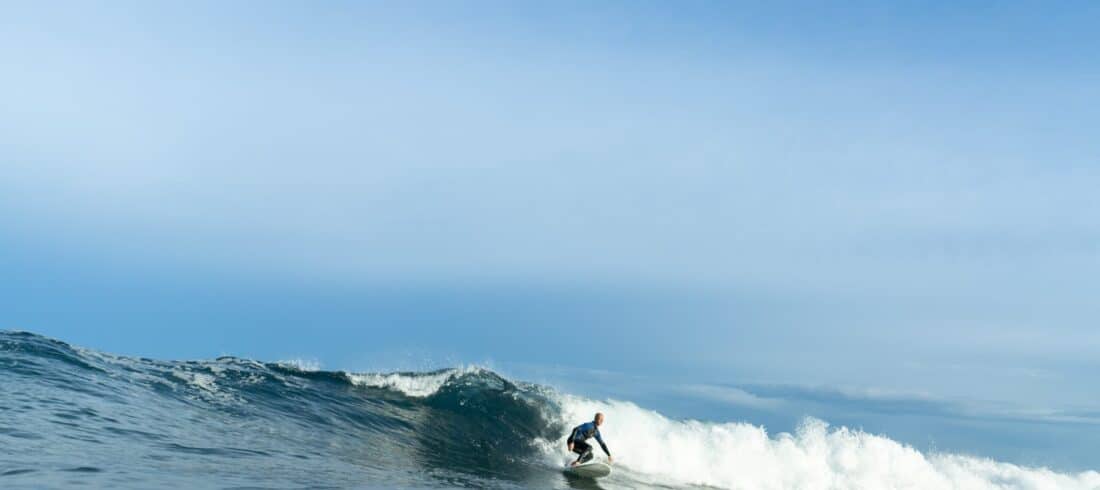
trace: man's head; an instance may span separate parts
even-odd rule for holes
[[[604,414],[602,413],[596,413],[594,419],[595,424],[598,426],[602,425],[602,424],[604,420]]]

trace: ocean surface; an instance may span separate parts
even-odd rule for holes
[[[75,347],[56,340],[26,332],[0,332],[0,488],[380,488],[403,487],[452,488],[667,488],[822,489],[953,488],[1100,489],[1100,472],[1063,472],[965,455],[918,450],[891,439],[806,418],[795,431],[772,434],[765,427],[741,422],[710,422],[673,418],[629,401],[597,400],[502,376],[486,368],[466,367],[419,372],[358,373],[320,370],[298,362],[266,362],[230,357],[204,361],[168,361],[126,357]],[[609,414],[604,434],[616,458],[612,476],[598,481],[572,478],[560,472],[568,457],[563,438],[572,426],[590,419],[597,410]]]

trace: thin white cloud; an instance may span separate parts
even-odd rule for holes
[[[738,388],[725,386],[698,384],[682,386],[678,391],[689,395],[727,403],[733,405],[757,409],[774,409],[784,404],[784,400],[777,398],[770,398],[758,396]]]

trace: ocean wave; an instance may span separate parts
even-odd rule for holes
[[[208,361],[158,361],[105,354],[28,333],[0,332],[0,425],[5,467],[0,486],[67,487],[74,477],[94,486],[148,487],[150,481],[181,486],[300,485],[358,486],[366,482],[382,486],[564,486],[559,468],[568,458],[563,441],[568,429],[602,411],[608,418],[602,431],[615,457],[617,472],[605,482],[610,486],[693,486],[764,489],[939,488],[972,489],[1099,489],[1100,473],[1092,471],[1073,474],[1000,462],[973,456],[922,452],[883,436],[807,419],[795,433],[769,434],[766,428],[748,423],[677,420],[627,401],[591,399],[508,379],[484,367],[470,366],[426,372],[357,373],[332,371],[285,362],[267,363],[229,357]],[[96,472],[67,472],[79,461]],[[127,485],[124,475],[139,478]]]

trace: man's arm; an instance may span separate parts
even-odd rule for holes
[[[608,456],[609,460],[611,459],[611,455],[598,430],[596,431],[595,437],[604,453]]]

